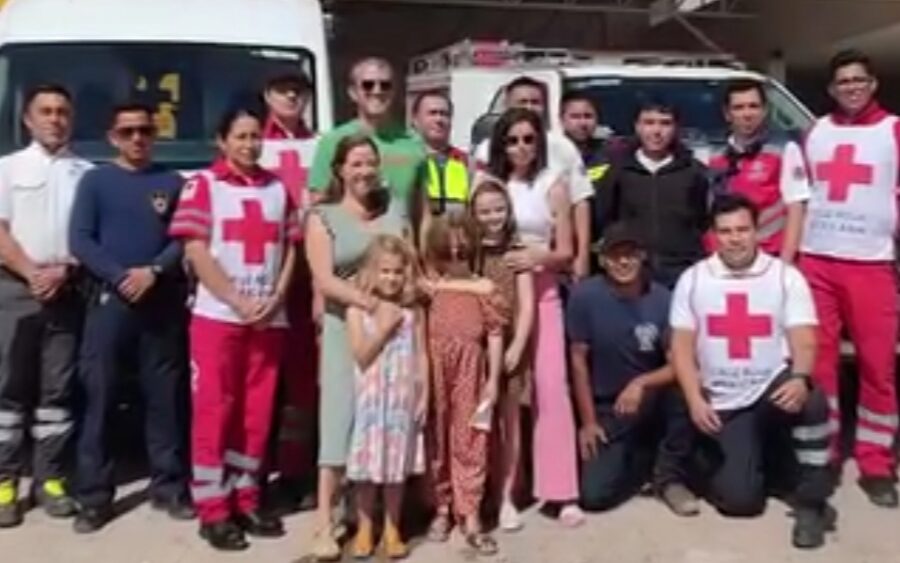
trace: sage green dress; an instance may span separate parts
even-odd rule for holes
[[[320,417],[319,466],[342,467],[346,465],[352,433],[355,402],[355,365],[352,358],[346,326],[344,305],[326,299],[322,327],[320,377]],[[319,216],[331,239],[334,270],[336,276],[349,280],[357,271],[369,244],[374,237],[381,234],[404,235],[406,222],[392,210],[387,212],[369,224],[365,224],[337,204],[325,204],[314,207],[312,212]]]

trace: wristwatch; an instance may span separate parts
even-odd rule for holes
[[[151,266],[151,268],[152,273],[156,276],[161,276],[164,272],[163,267],[157,264],[155,264]]]

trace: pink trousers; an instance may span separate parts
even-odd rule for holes
[[[541,272],[535,275],[535,290],[537,299],[534,355],[535,415],[534,444],[534,493],[536,498],[542,501],[569,501],[578,499],[576,431],[568,381],[563,315],[563,306],[556,277],[553,273]]]

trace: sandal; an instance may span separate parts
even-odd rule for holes
[[[484,556],[492,556],[497,554],[499,550],[497,543],[491,535],[483,532],[476,532],[474,533],[465,533],[465,540],[467,545],[473,549],[477,555]]]
[[[443,543],[449,540],[452,523],[449,514],[442,513],[438,513],[431,522],[427,533],[427,537],[430,541],[438,543]]]

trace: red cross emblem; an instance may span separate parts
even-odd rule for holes
[[[726,311],[724,315],[708,315],[707,320],[707,331],[710,337],[727,339],[729,359],[749,359],[751,355],[751,346],[752,338],[771,336],[773,331],[772,322],[772,317],[767,315],[750,315],[749,310],[747,293],[728,293],[726,297]]]
[[[276,244],[280,237],[280,223],[266,221],[261,204],[258,200],[248,199],[242,202],[243,218],[225,220],[223,224],[223,240],[228,241],[236,241],[242,244],[245,263],[251,265],[264,264],[266,244]]]
[[[278,166],[273,170],[284,184],[287,189],[290,196],[298,208],[303,200],[302,195],[307,186],[308,169],[302,165],[301,159],[299,153],[294,150],[283,150],[278,153]]]
[[[851,186],[867,186],[872,184],[874,172],[871,165],[859,163],[854,160],[856,148],[853,144],[839,144],[835,148],[831,162],[821,162],[816,165],[815,170],[817,179],[828,183],[828,193],[827,197],[829,201],[843,202],[847,200]]]

